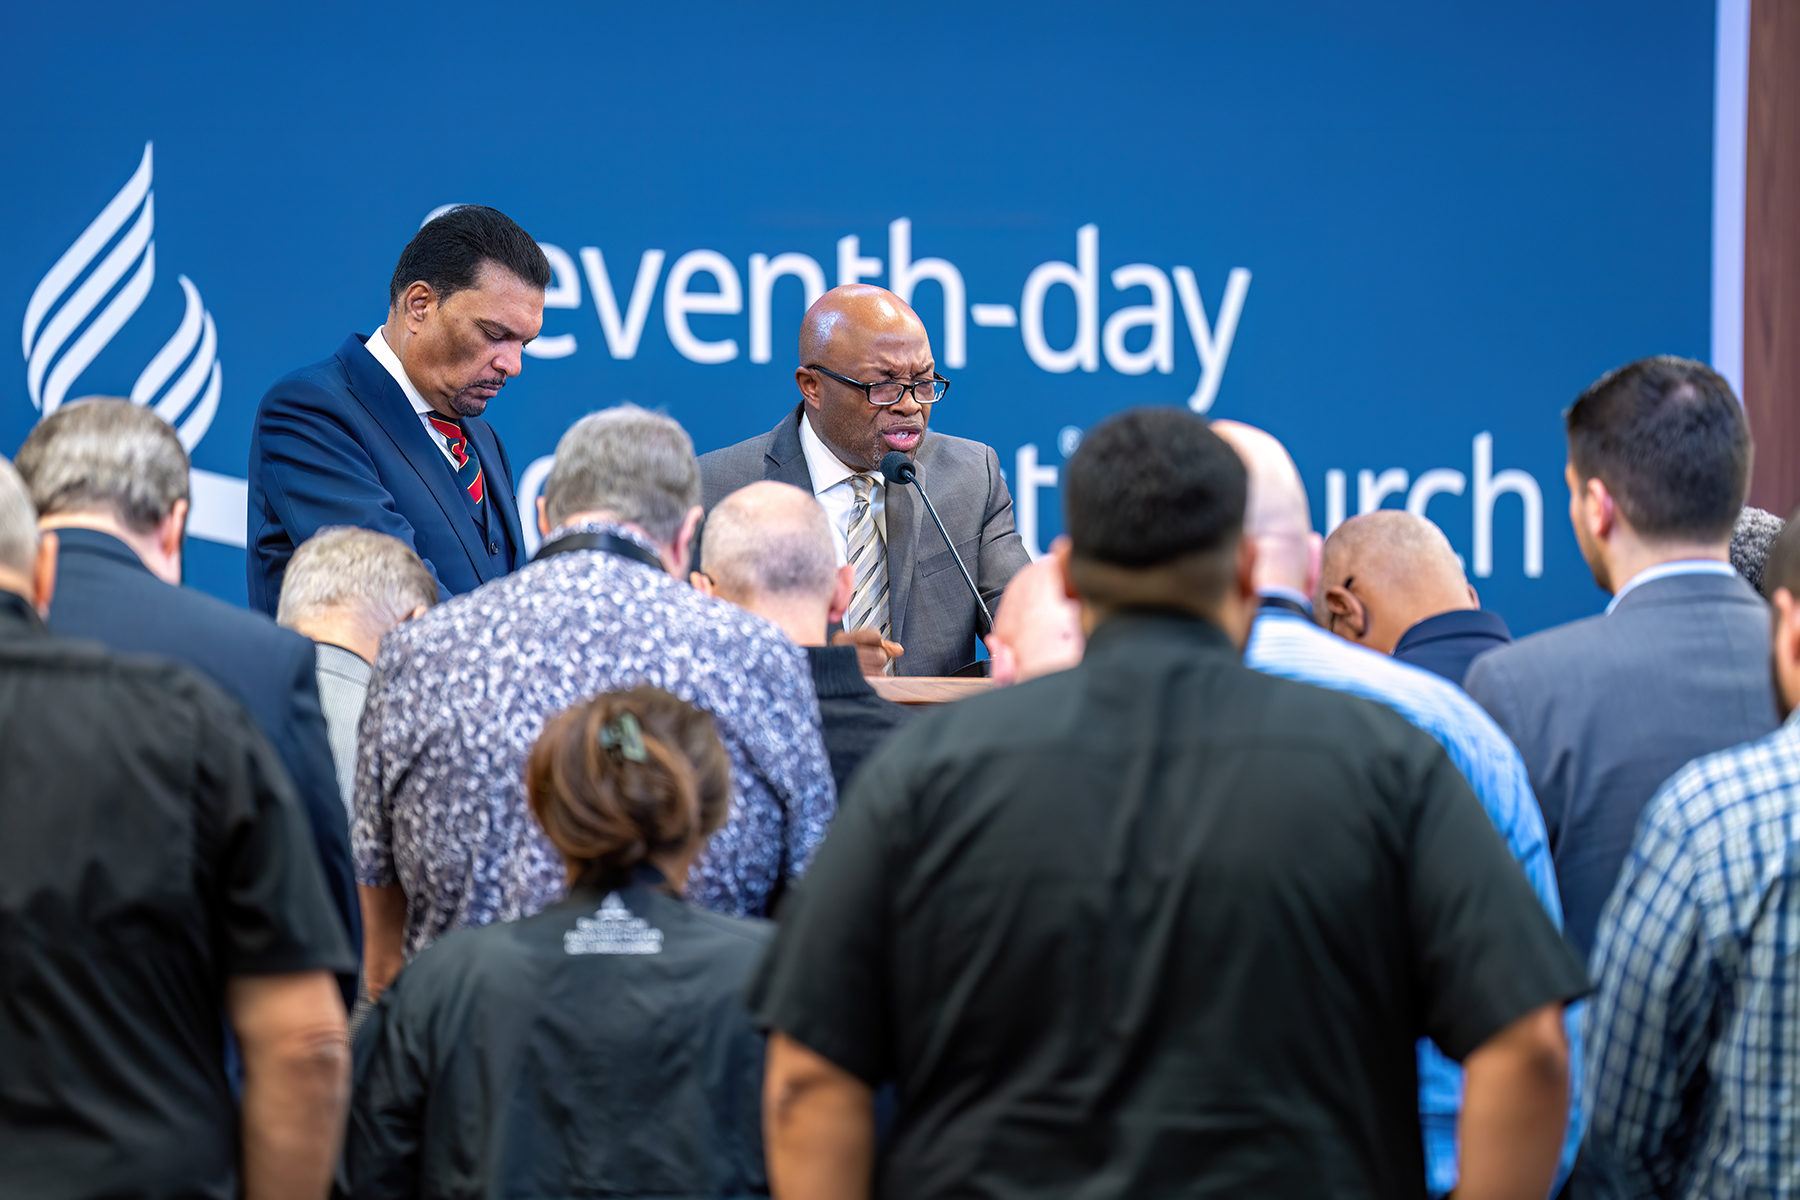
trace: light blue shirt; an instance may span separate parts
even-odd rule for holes
[[[1438,676],[1336,637],[1289,609],[1267,605],[1256,619],[1244,658],[1248,666],[1267,674],[1361,697],[1385,705],[1438,741],[1469,784],[1557,927],[1562,928],[1561,906],[1544,824],[1520,754],[1491,718],[1461,690]],[[1436,1197],[1454,1188],[1458,1175],[1456,1128],[1462,1097],[1462,1071],[1427,1039],[1418,1046],[1420,1110],[1429,1190]],[[1571,1114],[1553,1195],[1570,1171],[1587,1122],[1581,1103],[1582,1077],[1581,1011],[1586,1005],[1578,1002],[1565,1010],[1571,1069]]]
[[[1613,597],[1604,611],[1610,615],[1628,593],[1637,587],[1658,579],[1682,575],[1714,574],[1734,577],[1738,573],[1728,562],[1706,559],[1687,559],[1661,563],[1645,569],[1626,582]]]

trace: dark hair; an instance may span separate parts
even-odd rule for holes
[[[1771,601],[1778,589],[1784,588],[1800,599],[1800,509],[1796,509],[1774,540],[1762,568],[1760,590]]]
[[[641,686],[599,696],[552,717],[531,751],[525,770],[530,808],[550,840],[578,872],[578,883],[610,889],[626,884],[633,869],[653,855],[681,850],[696,836],[709,836],[725,822],[731,800],[730,763],[710,716],[658,688]],[[620,719],[627,714],[637,722],[642,758],[603,743],[628,725]]]
[[[1637,533],[1654,538],[1684,537],[1711,540],[1728,536],[1738,518],[1748,486],[1752,449],[1745,414],[1725,380],[1703,363],[1670,356],[1643,359],[1607,373],[1582,393],[1566,414],[1570,461],[1581,481],[1598,478],[1608,487],[1626,521]]]
[[[491,261],[536,289],[545,290],[553,280],[550,264],[536,242],[520,226],[494,208],[462,204],[426,222],[403,250],[390,284],[390,305],[397,303],[403,292],[415,281],[424,281],[437,295],[440,303],[454,292],[474,287],[481,264]]]
[[[1075,556],[1139,570],[1232,546],[1241,538],[1247,499],[1247,471],[1239,455],[1200,418],[1173,407],[1136,408],[1107,418],[1087,433],[1067,465],[1064,486],[1066,526]]]

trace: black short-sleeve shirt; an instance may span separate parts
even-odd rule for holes
[[[895,1081],[900,1114],[877,1180],[884,1197],[1011,1197],[1088,1196],[1421,1197],[1425,1192],[1414,1043],[1425,1034],[1458,1059],[1530,1009],[1585,993],[1588,982],[1462,778],[1434,741],[1382,706],[1248,671],[1216,627],[1175,615],[1126,613],[1097,629],[1081,668],[939,710],[916,721],[867,762],[782,925],[749,997],[760,1018],[869,1082]]]
[[[227,977],[315,970],[354,972],[355,964],[318,866],[309,827],[280,762],[244,711],[210,685],[172,665],[115,657],[98,646],[49,637],[17,596],[0,592],[0,726],[6,750],[0,774],[0,1194],[9,1197],[236,1197],[239,1117],[223,1070],[224,989]]]

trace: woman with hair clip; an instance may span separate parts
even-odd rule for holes
[[[567,899],[526,920],[457,931],[429,947],[404,969],[360,1032],[344,1169],[355,1200],[507,1196],[732,1197],[768,1194],[759,1121],[764,1041],[740,999],[769,933],[765,923],[719,916],[688,905],[680,898],[688,869],[730,808],[729,762],[709,716],[656,688],[638,687],[575,706],[550,720],[527,762],[527,785],[533,813],[568,865]]]

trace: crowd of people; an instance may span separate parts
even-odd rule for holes
[[[181,586],[189,465],[177,434],[148,408],[94,397],[48,415],[0,473],[0,1195],[26,1197],[991,1197],[1800,1196],[1800,732],[1800,527],[1745,507],[1752,443],[1739,402],[1704,364],[1654,357],[1608,372],[1567,410],[1569,519],[1607,611],[1514,641],[1435,525],[1398,510],[1358,515],[1321,537],[1290,455],[1267,431],[1170,408],[1127,409],[1092,428],[1065,467],[1065,536],[1029,562],[993,450],[928,428],[950,388],[910,307],[866,284],[827,291],[801,324],[796,406],[770,433],[701,457],[675,419],[628,404],[588,414],[562,436],[536,513],[519,513],[503,445],[481,417],[538,329],[548,272],[534,241],[493,209],[457,208],[427,224],[400,257],[385,325],[271,388],[252,445],[248,612]],[[993,690],[941,707],[894,705],[869,680],[963,669],[984,643]],[[923,528],[915,488],[880,469],[898,451],[937,500],[950,544]],[[543,538],[527,562],[522,515]]]

